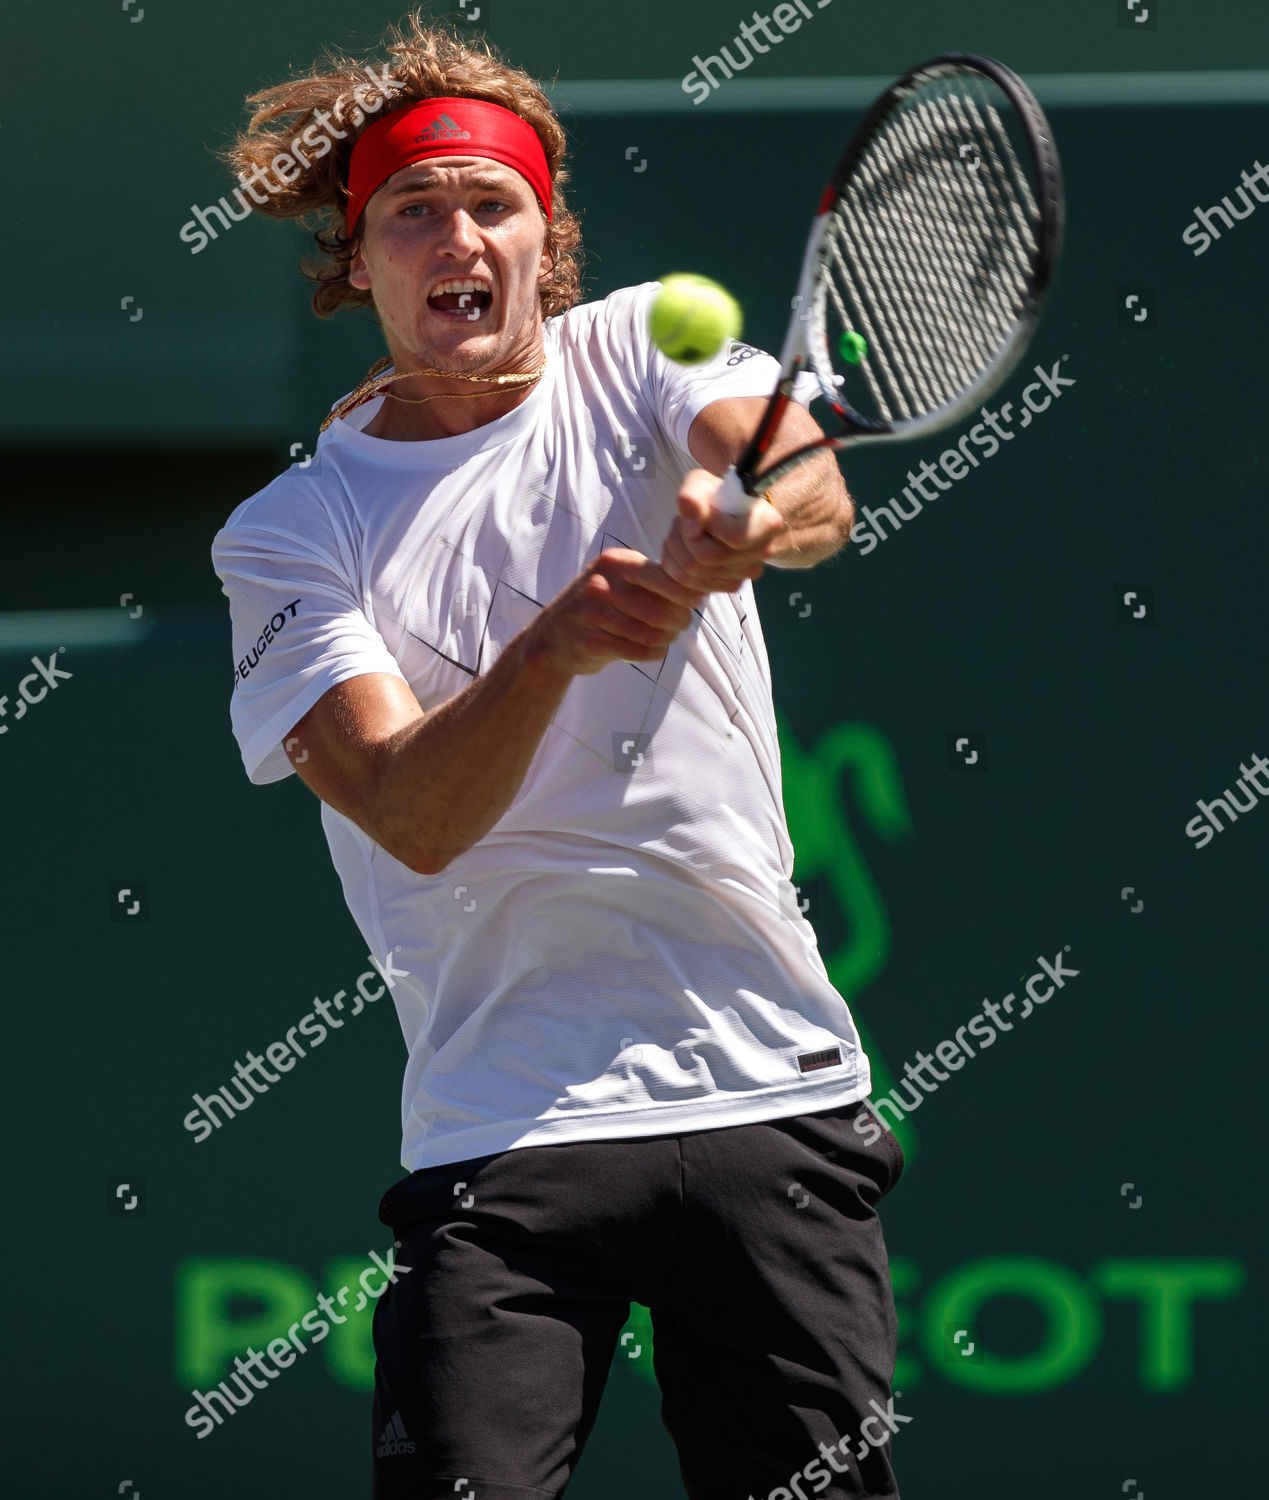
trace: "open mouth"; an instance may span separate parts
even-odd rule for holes
[[[482,278],[453,278],[439,283],[427,298],[428,306],[434,310],[447,314],[459,320],[465,319],[473,322],[479,320],[492,303],[492,295],[490,284]]]

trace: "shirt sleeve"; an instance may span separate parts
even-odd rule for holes
[[[714,401],[739,397],[770,397],[780,373],[779,361],[769,353],[739,340],[729,340],[713,359],[694,365],[683,365],[669,359],[653,344],[648,328],[648,313],[662,283],[652,282],[633,289],[631,335],[640,368],[645,371],[647,386],[659,423],[670,440],[690,457],[688,435],[697,414]],[[815,376],[802,372],[795,382],[793,397],[800,404],[807,407],[820,390]]]
[[[240,520],[238,511],[212,541],[212,562],[229,602],[232,627],[234,676],[230,707],[232,728],[250,781],[261,785],[282,779],[295,770],[283,749],[283,738],[332,686],[365,673],[382,672],[407,680],[371,620],[348,555],[338,545],[324,507],[317,501],[305,508],[305,536]]]

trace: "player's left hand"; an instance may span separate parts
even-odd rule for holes
[[[747,579],[756,579],[764,571],[764,559],[772,554],[771,542],[786,528],[782,514],[766,499],[757,500],[747,515],[737,516],[715,509],[712,503],[721,484],[718,476],[699,468],[685,475],[677,499],[678,515],[664,543],[660,565],[673,580],[699,593],[719,591],[735,592]]]

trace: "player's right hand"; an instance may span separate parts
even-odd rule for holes
[[[673,580],[661,566],[631,548],[608,547],[544,609],[532,628],[537,644],[562,669],[576,675],[594,674],[613,661],[654,661],[661,658],[673,640],[691,623],[692,613],[707,597]]]

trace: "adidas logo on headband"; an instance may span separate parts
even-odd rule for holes
[[[429,123],[427,128],[414,138],[416,144],[425,144],[431,142],[449,140],[471,140],[471,132],[461,129],[449,115],[443,115]]]

